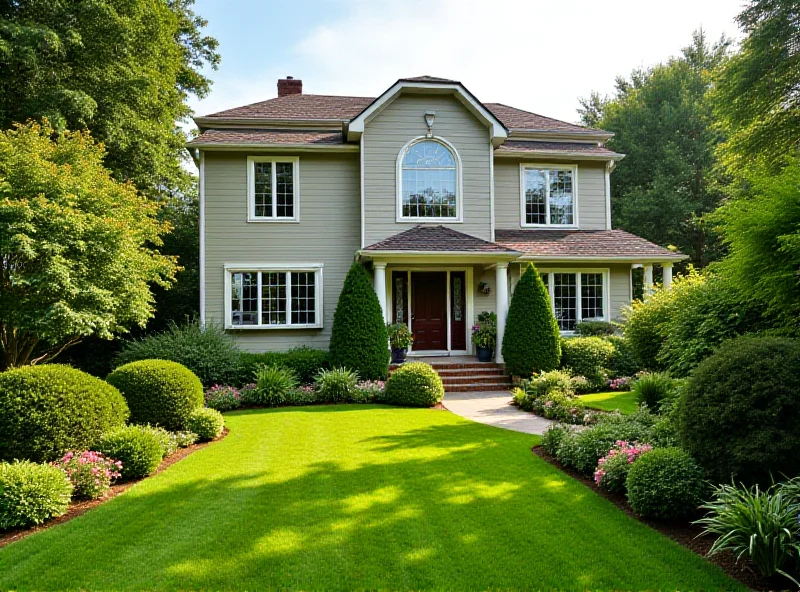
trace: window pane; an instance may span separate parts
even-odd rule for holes
[[[257,293],[257,274],[253,273],[233,273],[231,279],[231,310],[232,314],[231,325],[254,325],[258,324],[257,313],[258,298]]]
[[[267,325],[282,325],[287,323],[286,312],[286,272],[262,272],[261,276],[262,282],[262,318],[261,323]]]
[[[272,163],[268,162],[254,162],[255,184],[255,216],[260,217],[272,217],[272,181],[271,177]]]
[[[600,318],[604,318],[603,303],[603,274],[599,273],[583,273],[581,276],[581,309],[582,320]]]
[[[294,217],[293,208],[293,163],[276,163],[276,204],[278,217]]]
[[[291,276],[291,293],[292,297],[291,320],[292,324],[316,324],[315,276],[315,272],[293,272]]]
[[[395,280],[394,294],[395,300],[395,322],[400,323],[405,322],[405,282],[403,277],[399,275],[396,275]]]
[[[456,163],[455,158],[448,148],[439,142],[433,141],[422,141],[413,145],[408,151],[403,161],[403,169],[456,168]]]
[[[570,273],[553,273],[553,294],[555,314],[560,330],[565,331],[572,331],[575,329],[577,313],[577,297],[576,274]]]
[[[525,191],[525,219],[527,224],[546,224],[545,188],[546,186],[546,171],[531,169],[525,169],[524,175]]]
[[[435,141],[424,141],[416,144],[410,148],[403,161],[402,178],[402,197],[401,212],[403,217],[422,217],[453,218],[457,216],[456,190],[457,170],[454,156],[447,147]]]
[[[571,170],[549,170],[550,192],[550,224],[573,224],[573,182]]]

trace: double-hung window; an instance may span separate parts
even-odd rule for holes
[[[522,164],[520,168],[521,200],[521,226],[542,226],[565,227],[577,226],[577,168],[573,166]]]
[[[297,222],[299,218],[299,161],[297,157],[250,156],[247,161],[248,201],[248,222]]]
[[[552,308],[560,330],[566,333],[574,332],[577,322],[592,320],[608,320],[608,270],[602,269],[593,269],[589,270],[550,270],[541,272],[541,276],[549,292]]]
[[[235,329],[318,328],[322,327],[322,264],[299,266],[278,266],[274,265],[260,266],[226,266],[225,296],[226,300],[226,327]]]

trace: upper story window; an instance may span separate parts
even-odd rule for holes
[[[398,221],[414,220],[433,221],[440,220],[451,221],[460,221],[460,161],[456,152],[450,145],[439,139],[423,139],[412,142],[401,151],[398,160]]]
[[[295,222],[299,221],[299,201],[298,180],[299,162],[297,157],[250,156],[248,160],[248,221]]]
[[[572,166],[540,165],[521,165],[521,226],[577,226],[577,168]]]

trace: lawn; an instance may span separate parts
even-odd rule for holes
[[[387,589],[588,588],[595,589],[741,589],[714,566],[633,519],[531,453],[536,437],[469,422],[445,411],[396,409],[371,406],[321,406],[235,412],[227,415],[230,435],[77,519],[31,536],[0,550],[0,589]]]
[[[633,393],[629,391],[613,391],[607,392],[584,395],[580,397],[587,407],[605,411],[613,411],[618,410],[624,414],[631,414],[635,412],[637,408],[637,402]]]

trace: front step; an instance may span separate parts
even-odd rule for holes
[[[489,391],[509,391],[512,384],[503,382],[504,383],[484,384],[474,384],[444,385],[445,392],[466,392]]]
[[[502,391],[510,390],[511,386],[511,379],[506,375],[503,364],[474,362],[469,361],[461,362],[450,361],[445,358],[440,361],[432,361],[426,360],[439,374],[446,392]],[[390,368],[390,373],[401,366],[392,364]],[[407,361],[413,361],[412,357]]]

